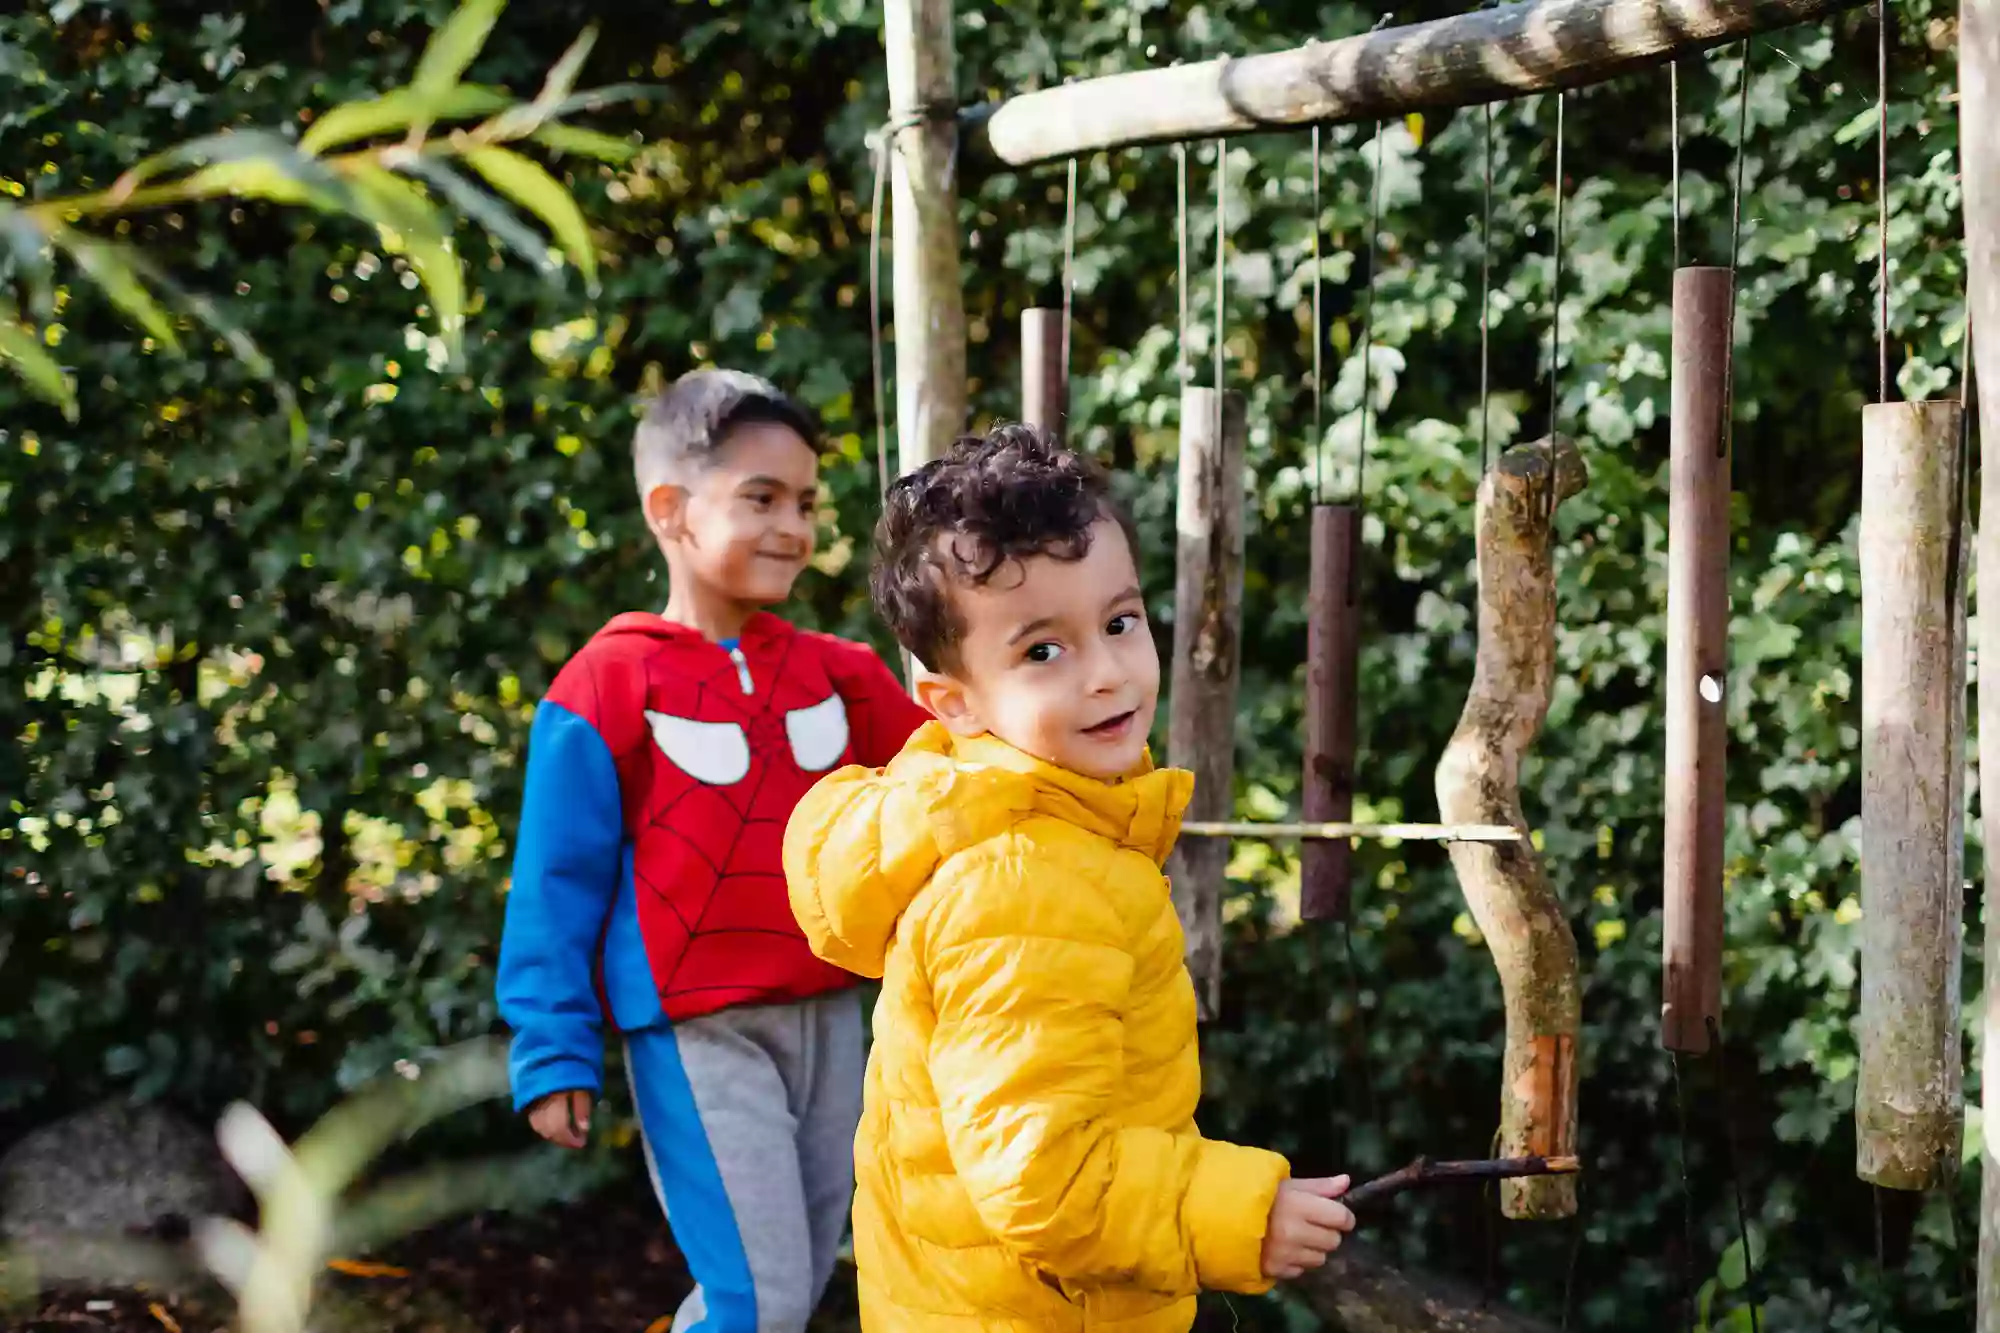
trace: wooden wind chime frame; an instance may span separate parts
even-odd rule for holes
[[[1551,585],[1549,532],[1556,503],[1585,484],[1580,454],[1559,435],[1510,450],[1486,469],[1479,497],[1480,654],[1467,709],[1438,769],[1441,824],[1352,824],[1358,510],[1314,498],[1304,823],[1251,825],[1228,820],[1242,579],[1243,400],[1221,378],[1210,388],[1183,377],[1179,543],[1170,751],[1198,776],[1179,867],[1190,962],[1206,1012],[1213,1010],[1219,958],[1221,870],[1230,837],[1304,839],[1306,916],[1346,918],[1351,838],[1384,837],[1445,841],[1477,914],[1480,877],[1514,886],[1480,920],[1509,994],[1502,1142],[1507,1155],[1567,1158],[1575,1146],[1575,948],[1530,841],[1508,770],[1538,730],[1547,701],[1523,709],[1505,690],[1552,672],[1553,590],[1512,625],[1497,624],[1495,597]],[[1091,153],[1150,144],[1175,144],[1185,199],[1186,144],[1288,128],[1312,128],[1573,89],[1856,7],[1863,0],[1540,0],[1270,53],[1085,79],[966,110],[957,106],[953,0],[887,0],[884,21],[889,64],[899,471],[939,455],[966,424],[965,324],[959,268],[957,173],[1071,162]],[[1963,736],[1965,542],[1908,537],[1961,532],[1966,493],[1961,403],[1889,403],[1885,372],[1882,400],[1865,413],[1863,511],[1865,931],[1858,1123],[1862,1177],[1901,1189],[1935,1186],[1955,1161],[1963,1107],[1956,1036]],[[1678,267],[1673,302],[1662,1045],[1677,1055],[1708,1053],[1721,1034],[1733,268]],[[1973,328],[2000,328],[2000,0],[1961,0],[1961,141]],[[1024,418],[1063,434],[1068,429],[1068,309],[1024,312]],[[2000,1164],[1989,1147],[1982,1219],[1980,1333],[2000,1333]],[[1573,1176],[1510,1181],[1510,1216],[1562,1216],[1575,1211]],[[2000,773],[2000,671],[1981,677],[1982,757]],[[1978,542],[1990,568],[2000,568],[2000,500],[1990,496]],[[1988,971],[2000,976],[2000,912],[1988,912]],[[1982,648],[2000,661],[2000,613],[1981,618]],[[2000,377],[2000,342],[1977,348],[1980,372]],[[1988,848],[2000,853],[2000,812],[1983,806]],[[1987,1061],[1987,1099],[2000,1103],[2000,1060]],[[1985,439],[2000,438],[2000,408],[1982,409]],[[2000,1050],[2000,1016],[1991,1005],[1986,1029]]]

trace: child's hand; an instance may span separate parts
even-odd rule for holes
[[[1346,1175],[1325,1179],[1283,1181],[1271,1209],[1262,1250],[1263,1275],[1274,1280],[1292,1280],[1322,1265],[1328,1253],[1339,1247],[1344,1234],[1355,1227],[1355,1217],[1349,1208],[1335,1201],[1347,1190],[1351,1179]]]
[[[544,1139],[558,1146],[574,1149],[584,1148],[588,1136],[593,1098],[590,1092],[581,1089],[550,1094],[540,1099],[529,1108],[528,1116],[531,1127]]]

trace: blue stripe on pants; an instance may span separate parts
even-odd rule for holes
[[[674,1237],[699,1287],[674,1323],[676,1333],[713,1330],[751,1330],[757,1328],[758,1315],[755,1288],[743,1239],[697,1106],[673,1028],[664,1026],[628,1034],[628,1067],[654,1181],[666,1208]]]

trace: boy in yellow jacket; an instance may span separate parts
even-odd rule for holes
[[[1176,838],[1192,775],[1153,767],[1145,746],[1157,703],[1160,670],[1136,570],[1134,533],[1099,470],[1028,426],[1001,426],[896,483],[876,533],[875,606],[924,669],[918,695],[934,716],[885,769],[848,767],[827,776],[795,807],[783,851],[792,909],[820,958],[883,981],[857,1144],[854,1234],[863,1326],[872,1333],[1117,1329],[1121,1333],[1184,1333],[1201,1289],[1254,1293],[1320,1265],[1355,1221],[1339,1198],[1348,1178],[1294,1182],[1278,1154],[1203,1138],[1192,1120],[1199,1094],[1195,999],[1162,864]]]

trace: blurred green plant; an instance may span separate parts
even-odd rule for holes
[[[210,328],[258,375],[289,396],[261,347],[212,302],[179,284],[139,246],[85,231],[84,224],[148,210],[217,199],[262,200],[354,219],[375,229],[388,253],[406,256],[430,298],[432,315],[450,367],[461,365],[468,290],[450,210],[480,225],[539,271],[555,274],[563,256],[595,294],[598,258],[585,216],[567,186],[519,148],[525,144],[620,165],[640,151],[632,141],[566,123],[565,117],[660,93],[656,87],[630,84],[578,91],[574,84],[598,32],[588,27],[550,68],[538,94],[524,102],[501,88],[463,82],[507,0],[465,0],[428,42],[409,85],[306,115],[310,127],[294,139],[291,128],[225,129],[145,157],[105,189],[17,204],[0,198],[0,233],[15,281],[28,291],[28,321],[14,301],[0,297],[0,356],[37,394],[77,420],[76,387],[39,327],[54,317],[57,254],[98,287],[158,347],[177,356],[185,350],[169,305]],[[305,420],[287,401],[296,439]],[[547,239],[523,222],[522,212],[542,223]]]

